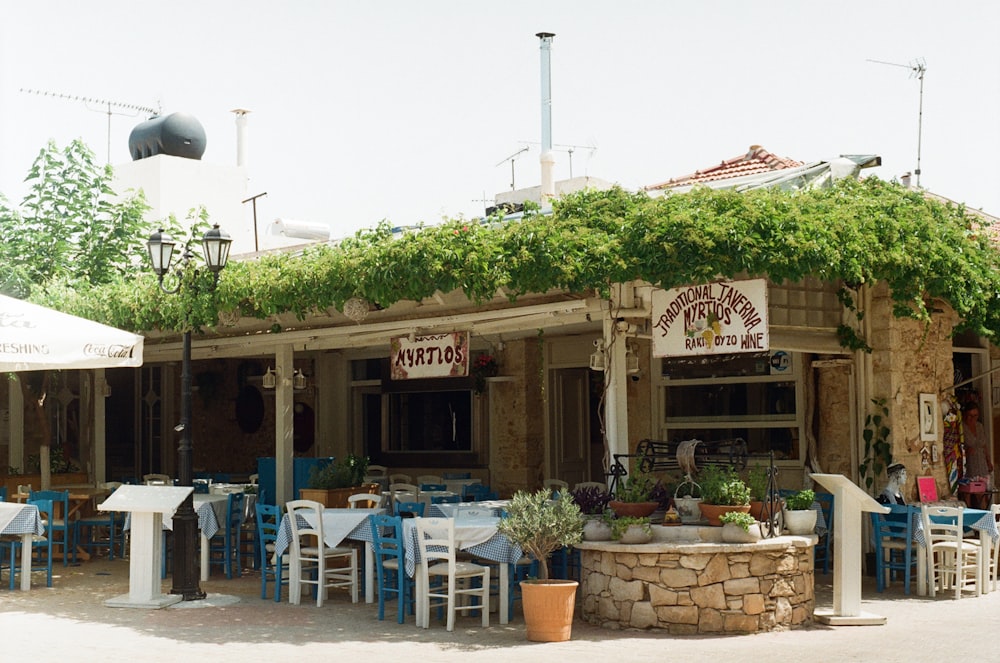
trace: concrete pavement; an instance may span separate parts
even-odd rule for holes
[[[571,642],[562,643],[527,643],[519,606],[511,623],[482,628],[476,617],[460,617],[453,634],[435,621],[428,630],[416,629],[411,616],[405,624],[396,624],[394,614],[380,623],[374,605],[351,604],[344,593],[333,592],[322,609],[307,601],[298,606],[259,599],[260,577],[251,571],[241,579],[226,580],[219,575],[202,584],[210,599],[159,610],[104,607],[103,600],[128,591],[128,561],[99,559],[73,567],[57,567],[53,589],[44,587],[44,574],[35,574],[31,592],[9,591],[5,574],[0,591],[0,646],[5,660],[29,660],[37,663],[98,660],[189,661],[211,656],[243,661],[327,660],[331,658],[437,662],[542,661],[587,659],[610,661],[671,660],[724,662],[766,660],[917,662],[951,660],[968,654],[982,660],[1000,660],[1000,654],[983,649],[982,641],[993,637],[1000,622],[1000,592],[961,600],[904,596],[900,585],[878,595],[871,578],[864,581],[862,610],[888,617],[885,626],[813,626],[799,630],[744,636],[674,637],[657,632],[607,630],[576,621]],[[831,576],[817,576],[817,607],[832,607]],[[974,635],[980,641],[964,645]]]

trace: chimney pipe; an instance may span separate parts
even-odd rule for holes
[[[236,165],[239,167],[246,167],[247,163],[247,116],[250,111],[243,109],[235,109],[231,111],[236,115],[237,139],[237,152]]]
[[[543,205],[549,202],[555,195],[554,179],[553,175],[555,160],[552,150],[552,124],[551,113],[552,109],[551,88],[551,44],[554,33],[541,32],[536,34],[540,41],[541,65],[541,154],[540,158],[541,170],[541,201]]]

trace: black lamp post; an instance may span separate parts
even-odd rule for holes
[[[174,555],[173,584],[170,593],[182,595],[184,601],[204,599],[206,595],[200,588],[197,564],[197,515],[193,509],[193,493],[188,495],[178,508],[173,518],[173,533]],[[192,444],[191,421],[192,388],[191,367],[191,329],[185,329],[183,336],[181,391],[181,421],[175,428],[181,435],[178,450],[178,481],[180,486],[192,486]],[[177,283],[171,290],[164,286],[163,279],[170,269],[176,242],[161,229],[151,235],[147,244],[153,269],[158,277],[161,290],[169,294],[177,293],[180,289],[183,271],[194,257],[190,249],[190,242],[185,246],[177,273]],[[217,283],[220,271],[227,265],[231,239],[217,224],[203,235],[202,243],[206,265],[213,274],[213,289]]]

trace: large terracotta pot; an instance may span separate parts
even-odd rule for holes
[[[659,508],[659,502],[644,502],[634,503],[613,500],[609,502],[609,507],[618,517],[648,517]]]
[[[571,635],[576,593],[579,582],[566,580],[532,580],[520,582],[527,640],[538,642],[557,642],[569,640]]]
[[[701,503],[701,512],[710,525],[715,526],[721,526],[722,524],[719,518],[723,513],[736,511],[737,512],[749,513],[750,509],[749,505],[734,506],[732,505],[718,505]]]

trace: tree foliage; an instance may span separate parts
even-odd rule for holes
[[[964,207],[932,200],[915,191],[871,177],[860,181],[845,180],[830,188],[793,192],[769,189],[740,192],[700,189],[658,198],[619,189],[573,193],[556,202],[551,216],[530,211],[517,221],[459,219],[398,234],[386,222],[335,244],[316,245],[299,254],[273,254],[251,261],[230,262],[216,291],[188,287],[182,297],[158,297],[154,278],[149,272],[83,292],[64,290],[49,301],[56,308],[132,330],[184,329],[186,310],[195,326],[216,325],[219,311],[238,311],[242,316],[262,318],[290,312],[302,317],[359,296],[381,307],[461,288],[473,302],[488,301],[501,288],[513,298],[525,293],[561,289],[580,294],[607,294],[610,284],[641,279],[663,288],[743,276],[795,282],[807,277],[854,286],[885,280],[890,288],[897,315],[928,319],[928,298],[941,298],[949,302],[970,329],[991,336],[1000,331],[1000,254]]]
[[[93,151],[77,139],[61,151],[51,140],[39,153],[26,178],[31,188],[18,209],[11,207],[5,199],[0,199],[0,261],[6,273],[0,277],[0,290],[24,298],[30,289],[50,283],[62,283],[75,288],[86,288],[109,283],[134,271],[142,255],[146,224],[142,217],[148,208],[140,194],[118,199],[110,186],[113,174],[110,166],[98,166]]]

